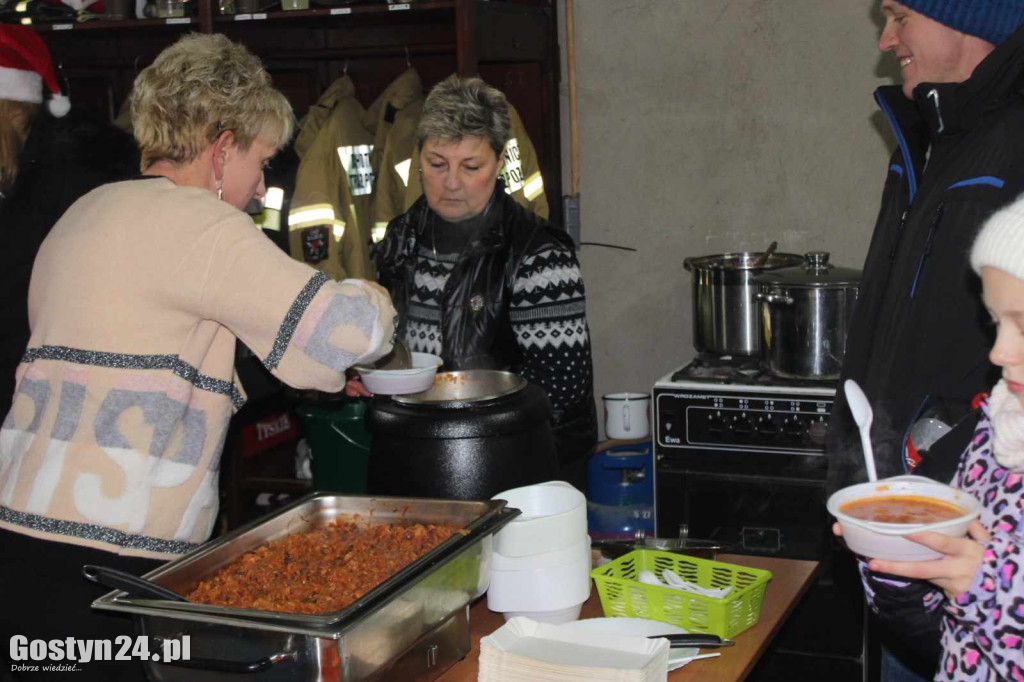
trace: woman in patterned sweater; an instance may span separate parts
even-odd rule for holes
[[[974,436],[961,458],[951,485],[974,495],[984,505],[979,518],[968,527],[968,537],[953,538],[932,532],[907,536],[946,555],[937,561],[899,562],[872,559],[860,562],[868,602],[888,626],[910,638],[932,638],[938,629],[942,648],[934,678],[938,681],[967,681],[1024,680],[1024,450],[1024,197],[993,215],[979,233],[971,253],[971,265],[982,278],[984,302],[998,331],[989,359],[1002,369],[1002,378],[981,402]]]
[[[586,456],[597,440],[590,341],[585,312],[585,292],[573,245],[565,233],[512,201],[499,177],[510,128],[508,106],[503,94],[476,78],[463,79],[453,75],[433,88],[426,99],[417,132],[424,193],[408,212],[391,221],[375,252],[379,281],[389,290],[400,315],[399,333],[411,350],[440,354],[449,370],[477,368],[511,369],[544,389],[551,400],[561,476],[579,487],[584,487]],[[364,392],[360,384],[353,383],[349,392]]]

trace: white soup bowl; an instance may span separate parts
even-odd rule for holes
[[[827,509],[839,522],[846,543],[850,550],[865,557],[897,561],[922,561],[938,559],[943,555],[919,543],[906,539],[906,535],[923,531],[932,531],[953,537],[961,537],[966,534],[968,523],[980,515],[981,503],[970,494],[947,485],[919,476],[899,476],[850,486],[833,493],[827,501]],[[905,524],[868,521],[852,517],[842,511],[843,506],[856,500],[891,496],[908,496],[923,497],[954,504],[966,511],[956,518],[930,523]]]

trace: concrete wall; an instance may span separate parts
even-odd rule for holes
[[[635,252],[583,245],[579,254],[587,287],[597,394],[625,390],[649,391],[655,380],[693,357],[690,274],[683,269],[684,257],[763,248],[776,239],[780,251],[828,250],[835,264],[861,268],[877,210],[891,141],[871,96],[876,85],[892,82],[896,67],[876,49],[881,23],[876,0],[574,0],[582,240],[631,246]],[[566,194],[570,191],[567,88],[563,69],[563,139]]]

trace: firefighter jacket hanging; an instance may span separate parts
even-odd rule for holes
[[[364,113],[364,124],[374,135],[374,152],[371,157],[371,163],[375,179],[375,194],[380,191],[380,175],[388,144],[394,139],[405,139],[409,129],[409,121],[418,122],[424,97],[422,81],[416,71],[410,68],[395,80],[387,89]],[[378,216],[375,205],[371,241],[376,242],[380,240],[392,215]],[[398,121],[402,121],[400,137],[392,138],[391,134]],[[412,139],[415,139],[415,122],[411,127]]]
[[[295,146],[302,159],[289,214],[289,243],[292,256],[317,268],[336,279],[351,277],[373,279],[374,271],[369,252],[373,219],[373,195],[381,148],[396,117],[407,105],[423,100],[422,83],[416,71],[410,68],[402,74],[365,110],[356,99],[352,81],[346,75],[332,84],[303,120]]]
[[[363,108],[356,99],[351,79],[344,75],[330,87],[302,121],[302,128],[295,145],[301,158],[289,215],[289,250],[293,258],[305,262],[337,280],[349,277],[372,278],[368,240],[360,237],[369,231],[373,177],[369,159],[373,146],[373,136],[363,125]]]

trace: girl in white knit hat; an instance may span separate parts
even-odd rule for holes
[[[995,213],[980,230],[970,254],[972,268],[981,276],[983,300],[997,331],[989,360],[1002,369],[1002,377],[990,394],[979,399],[977,427],[950,484],[976,497],[984,505],[980,517],[969,525],[967,537],[953,538],[933,532],[918,533],[907,537],[946,555],[936,561],[900,562],[871,559],[860,564],[869,603],[888,625],[917,636],[929,636],[929,623],[941,619],[942,654],[934,680],[969,680],[1024,679],[1024,196],[1015,202]]]

